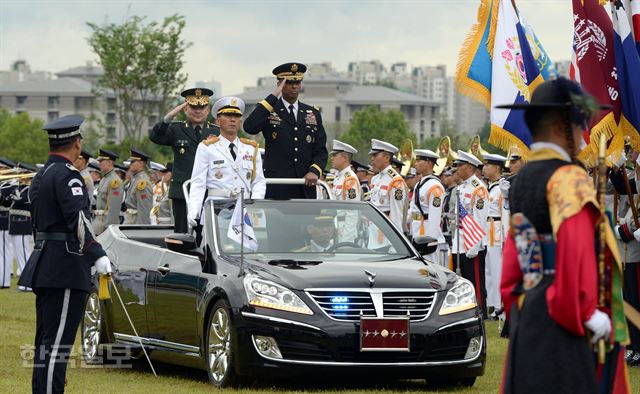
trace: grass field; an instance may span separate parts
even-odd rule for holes
[[[197,370],[156,363],[154,364],[159,378],[155,378],[144,361],[136,360],[130,369],[78,368],[69,368],[67,375],[67,392],[134,393],[161,393],[171,391],[172,394],[183,393],[202,393],[214,390],[209,383],[205,372]],[[34,294],[17,292],[14,280],[14,287],[0,291],[0,393],[22,393],[30,391],[31,368],[23,366],[21,345],[32,345],[35,331],[35,323]],[[346,380],[336,381],[329,377],[312,377],[304,380],[277,380],[254,382],[242,389],[222,391],[246,393],[262,392],[266,393],[281,392],[321,392],[325,393],[338,392],[374,393],[382,390],[396,392],[429,392],[423,380],[407,381],[388,381],[382,380],[352,381]],[[507,344],[507,340],[499,338],[497,323],[488,321],[486,325],[488,336],[488,356],[485,376],[479,377],[474,386],[466,389],[458,388],[446,390],[470,393],[495,393],[499,391],[503,362]],[[632,368],[629,373],[632,386],[637,390],[640,386],[640,368]],[[73,360],[78,367],[81,363],[77,338],[74,350],[75,356]]]

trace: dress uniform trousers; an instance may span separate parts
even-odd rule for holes
[[[475,258],[469,258],[464,254],[460,254],[460,267],[461,276],[469,281],[474,285],[477,301],[482,313],[483,317],[487,318],[487,309],[486,300],[487,296],[485,272],[485,263],[487,251],[482,249]],[[457,260],[457,254],[452,255],[454,267],[455,267]]]
[[[11,237],[8,232],[8,230],[2,230],[0,233],[0,287],[5,288],[10,287],[11,281],[11,276],[13,272],[13,261],[14,257],[13,244]]]
[[[501,309],[500,285],[502,266],[502,245],[497,246],[487,246],[486,257],[486,270],[485,274],[486,278],[487,303],[487,307],[492,307],[497,310]]]
[[[14,234],[10,235],[13,244],[16,262],[17,262],[17,276],[20,276],[33,249],[32,239],[32,235]]]
[[[36,329],[34,366],[32,378],[33,393],[64,393],[65,377],[68,358],[69,358],[79,324],[83,316],[87,295],[86,291],[74,289],[38,288],[34,289],[36,296]]]

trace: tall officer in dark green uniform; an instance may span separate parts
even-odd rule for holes
[[[193,88],[182,91],[181,96],[185,98],[185,102],[179,105],[169,112],[149,133],[150,140],[157,144],[171,146],[174,153],[173,175],[169,191],[169,197],[172,201],[175,228],[175,232],[187,232],[187,212],[182,187],[183,182],[189,179],[192,171],[197,147],[199,143],[212,135],[219,135],[219,128],[206,120],[210,112],[209,99],[213,94],[212,90],[204,88]],[[180,122],[174,122],[173,120],[183,109],[187,120]]]
[[[323,125],[320,111],[316,108],[298,101],[302,80],[307,67],[299,63],[286,63],[275,68],[273,72],[278,81],[276,90],[260,102],[244,122],[244,131],[254,135],[262,132],[265,140],[264,174],[266,178],[305,178],[305,186],[291,185],[268,185],[265,198],[316,198],[315,185],[327,163],[328,153],[326,146],[326,135]]]

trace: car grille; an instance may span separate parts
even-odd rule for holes
[[[369,292],[346,292],[337,290],[335,291],[312,291],[308,293],[323,311],[333,319],[347,321],[359,321],[361,316],[376,317],[376,312]],[[349,302],[340,303],[334,302],[335,298],[345,297]]]
[[[375,317],[376,313],[371,292],[367,291],[344,291],[337,290],[314,290],[307,292],[322,310],[331,318],[342,321],[359,321],[361,316]],[[404,291],[382,292],[383,317],[400,317],[410,315],[410,321],[422,320],[427,317],[435,301],[435,291]],[[381,296],[377,292],[374,296]]]

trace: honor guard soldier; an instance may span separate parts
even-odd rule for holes
[[[373,173],[371,173],[370,166],[362,164],[352,159],[352,166],[360,184],[361,190],[361,199],[364,201],[369,201],[370,188],[369,185],[369,175]]]
[[[336,200],[341,201],[361,201],[361,191],[359,181],[351,167],[351,161],[354,154],[357,154],[357,150],[350,145],[334,139],[330,158],[332,168],[337,170],[337,174],[333,181],[332,193]],[[358,237],[359,223],[359,218],[357,212],[342,212],[338,211],[337,220],[338,238],[343,242],[355,242]]]
[[[168,196],[172,200],[175,232],[180,233],[187,233],[187,211],[182,184],[190,178],[192,172],[196,150],[200,142],[211,136],[219,135],[219,128],[207,121],[210,110],[209,101],[214,91],[204,88],[191,88],[182,92],[181,96],[185,98],[185,102],[179,105],[168,113],[149,133],[150,140],[157,144],[171,146],[174,154],[174,169]],[[174,122],[173,119],[183,110],[186,116],[186,121]]]
[[[189,224],[195,228],[200,217],[206,193],[207,199],[224,199],[235,198],[244,190],[244,198],[262,199],[265,195],[266,184],[262,169],[262,164],[257,143],[253,140],[238,138],[237,134],[240,127],[245,104],[242,99],[234,97],[223,97],[214,103],[213,110],[216,117],[216,122],[220,129],[220,137],[212,136],[198,146],[193,171],[191,175],[191,186],[189,198]]]
[[[594,99],[582,90],[579,84],[562,77],[541,83],[533,92],[529,104],[514,104],[496,107],[524,111],[524,120],[532,136],[531,153],[528,161],[520,170],[510,189],[511,228],[504,247],[501,295],[510,324],[509,345],[502,385],[505,393],[530,392],[548,392],[550,388],[579,393],[599,393],[594,353],[588,339],[595,344],[600,339],[610,340],[612,327],[608,314],[598,309],[599,290],[598,263],[594,230],[601,219],[593,183],[582,166],[575,164],[583,134],[598,106]],[[619,369],[613,378],[599,387],[622,387],[625,371]],[[610,234],[604,237],[612,255],[618,254],[616,245],[609,242]],[[606,357],[616,358],[614,352]],[[607,223],[603,229],[609,233]]]
[[[299,63],[285,63],[273,69],[273,73],[277,78],[277,89],[259,103],[244,123],[244,131],[253,135],[263,133],[265,144],[264,174],[268,178],[305,178],[305,186],[291,185],[269,185],[266,198],[317,198],[315,185],[327,163],[328,154],[326,146],[326,134],[323,125],[320,111],[316,108],[298,101],[306,66]]]
[[[442,230],[441,224],[445,190],[439,178],[433,174],[433,169],[436,163],[439,158],[438,154],[430,150],[423,149],[413,150],[416,158],[415,167],[416,173],[422,177],[420,181],[415,185],[410,205],[411,229],[411,234],[415,242],[417,240],[424,237],[432,238],[438,245],[439,249],[426,256],[431,261],[439,264],[444,265],[444,260],[438,250],[447,250],[446,243]]]
[[[129,159],[129,171],[131,174],[131,179],[127,188],[125,200],[126,208],[124,224],[150,224],[150,214],[153,203],[153,193],[150,179],[145,170],[146,163],[151,158],[142,151],[135,149],[131,149],[131,156]]]
[[[154,187],[154,204],[151,213],[152,224],[157,224],[164,225],[173,224],[173,218],[171,201],[168,196],[168,194],[172,172],[173,163],[169,162],[160,172],[160,178],[158,182]]]
[[[94,264],[99,275],[111,273],[110,262],[100,244],[96,241],[89,219],[91,215],[89,199],[81,175],[72,164],[81,153],[80,125],[84,119],[80,116],[71,115],[62,117],[44,127],[48,131],[50,154],[45,166],[32,180],[29,192],[36,245],[20,278],[18,285],[32,288],[35,295],[36,318],[35,349],[33,362],[32,391],[36,393],[63,393],[67,364],[84,310],[88,294],[91,290],[91,268]]]
[[[90,172],[89,161],[93,158],[91,154],[86,150],[82,150],[81,154],[78,158],[74,163],[74,167],[78,169],[84,181],[92,206],[95,205],[94,190],[94,182]]]
[[[391,221],[400,231],[404,231],[404,221],[405,215],[404,208],[407,202],[408,197],[405,183],[401,175],[396,172],[392,167],[391,163],[394,156],[398,151],[398,148],[389,143],[375,139],[371,139],[371,150],[369,154],[373,171],[378,173],[371,178],[371,193],[370,202],[388,216]],[[369,231],[369,239],[368,248],[383,247],[386,243],[380,231]]]
[[[470,153],[458,150],[458,158],[456,162],[456,172],[462,181],[455,193],[459,196],[458,211],[458,228],[456,228],[452,238],[452,256],[454,263],[460,262],[459,269],[463,277],[474,284],[478,304],[484,317],[486,317],[485,259],[486,255],[484,235],[487,227],[488,206],[488,191],[485,185],[475,174],[476,170],[482,163],[477,157]],[[465,213],[473,218],[475,225],[464,226],[462,219]]]
[[[32,225],[30,208],[31,206],[29,198],[29,178],[19,178],[17,187],[14,188],[10,196],[12,202],[9,214],[9,227],[8,231],[13,243],[13,249],[17,264],[17,276],[21,275],[33,247]],[[18,167],[23,175],[36,172],[36,167],[21,162]],[[19,285],[19,290],[24,291],[31,290]]]
[[[483,174],[489,180],[488,191],[489,195],[488,202],[489,207],[486,234],[487,239],[486,270],[485,274],[486,280],[488,313],[490,313],[492,318],[498,318],[502,311],[502,305],[500,295],[500,285],[502,262],[502,250],[506,232],[508,229],[509,211],[505,206],[506,200],[503,196],[500,186],[500,181],[507,158],[497,154],[489,154],[485,153],[483,156],[485,160],[485,164],[483,168]]]
[[[0,272],[0,289],[9,288],[11,284],[11,276],[13,272],[13,260],[14,258],[12,242],[8,232],[9,224],[9,212],[12,201],[10,196],[17,183],[13,181],[7,180],[0,183]],[[0,169],[8,172],[15,167],[15,163],[6,158],[0,158]]]
[[[117,174],[114,168],[114,162],[118,157],[118,155],[108,150],[100,149],[98,160],[100,164],[102,174],[102,178],[97,188],[96,205],[96,209],[94,215],[93,227],[96,234],[101,234],[110,224],[120,224],[120,213],[124,191],[122,179]]]

